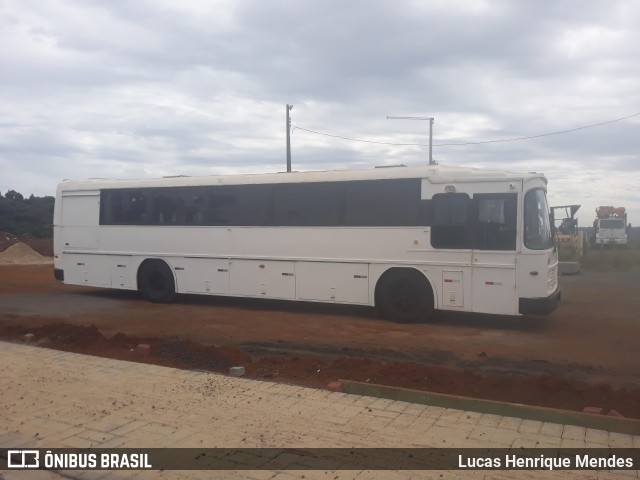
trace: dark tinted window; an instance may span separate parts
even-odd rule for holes
[[[515,250],[516,245],[517,194],[475,194],[474,199],[476,207],[476,222],[474,248],[482,250]]]
[[[206,209],[206,197],[205,190],[200,188],[163,188],[159,189],[148,189],[151,193],[151,219],[150,223],[154,225],[201,225],[205,224]]]
[[[207,225],[250,226],[264,226],[269,224],[269,214],[273,185],[238,185],[233,186],[209,187],[207,191],[208,207],[208,217]]]
[[[357,182],[347,182],[345,196],[345,224],[349,226],[426,226],[430,224],[429,201],[421,201],[421,184],[419,179],[400,179],[392,180]]]
[[[445,194],[436,194],[433,198],[433,221],[431,231],[431,243],[434,248],[471,248],[472,244],[472,232],[470,214],[470,208],[471,202],[468,194],[454,193],[447,193]]]
[[[429,226],[431,221],[430,200],[420,200],[420,179],[385,180],[288,184],[229,185],[224,186],[124,189],[103,190],[101,194],[101,225],[113,225],[148,224],[153,225],[265,226]]]
[[[107,224],[126,225],[135,224],[150,224],[149,207],[150,203],[149,192],[145,190],[122,189],[124,190],[117,190],[103,191],[101,195],[101,201],[100,224]]]
[[[330,183],[284,184],[275,186],[273,196],[273,225],[280,226],[334,226],[343,225],[344,186],[339,183],[334,182]]]

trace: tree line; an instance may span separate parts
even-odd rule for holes
[[[20,193],[14,190],[9,190],[3,196],[0,191],[0,231],[11,233],[16,235],[29,234],[39,238],[50,238],[53,234],[53,215],[55,198],[51,196],[37,197],[32,194],[27,199]]]

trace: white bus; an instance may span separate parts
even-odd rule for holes
[[[426,318],[434,309],[512,315],[553,312],[559,300],[557,253],[553,238],[546,196],[546,178],[541,174],[525,174],[441,166],[379,168],[364,170],[166,178],[142,180],[65,180],[57,188],[54,218],[55,278],[69,284],[136,290],[153,302],[170,302],[176,294],[198,294],[324,302],[375,306],[390,319],[407,322]]]

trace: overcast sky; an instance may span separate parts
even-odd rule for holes
[[[292,123],[297,127],[350,138],[393,143],[428,143],[428,121],[388,120],[387,116],[434,116],[434,157],[440,164],[544,172],[549,179],[550,203],[581,203],[580,225],[590,225],[597,205],[627,206],[631,223],[640,225],[640,115],[601,126],[527,140],[459,146],[437,146],[446,143],[483,142],[552,133],[640,114],[640,4],[637,0],[515,1],[430,0],[348,1],[193,0],[93,1],[4,0],[0,2],[0,191],[14,189],[24,194],[51,195],[61,179],[96,177],[125,178],[283,171],[285,167],[285,104],[293,104]],[[292,137],[293,168],[299,170],[362,168],[388,164],[418,165],[427,162],[429,148],[352,142],[294,129]]]

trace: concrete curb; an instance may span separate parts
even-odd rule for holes
[[[346,380],[340,380],[343,386],[343,393],[375,397],[433,406],[498,415],[559,424],[571,425],[588,428],[633,435],[640,435],[640,420],[623,418],[542,407],[480,399],[392,387]]]

